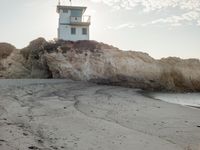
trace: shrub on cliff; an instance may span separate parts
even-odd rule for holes
[[[43,46],[46,42],[47,41],[43,38],[39,38],[31,42],[30,43],[28,46],[22,49],[21,49],[20,53],[22,54],[25,59],[29,59],[27,58],[32,57],[36,59],[39,58],[39,54],[43,51]]]
[[[0,59],[4,59],[8,57],[13,51],[14,49],[15,51],[15,47],[10,44],[6,43],[0,43]]]
[[[24,65],[30,72],[30,77],[33,78],[50,78],[51,76],[51,72],[50,72],[45,59],[44,60],[45,45],[49,43],[43,38],[39,38],[31,42],[30,43],[28,46],[22,49],[21,50],[20,52],[23,57],[25,58],[25,62]]]

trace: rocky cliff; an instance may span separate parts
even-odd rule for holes
[[[127,87],[140,88],[148,90],[158,90],[181,91],[200,91],[200,61],[197,59],[189,59],[185,60],[173,57],[159,60],[155,60],[146,53],[131,51],[122,51],[115,47],[94,41],[80,41],[76,42],[64,41],[59,41],[47,42],[44,38],[40,38],[33,41],[26,47],[20,50],[18,50],[12,46],[4,43],[0,44],[0,51],[3,51],[2,44],[7,45],[8,49],[11,49],[9,53],[3,57],[1,57],[0,66],[0,72],[1,78],[67,78],[75,80],[81,80],[93,82],[101,84],[118,85]]]

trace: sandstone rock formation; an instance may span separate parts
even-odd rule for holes
[[[138,52],[122,51],[114,47],[103,44],[98,43],[93,41],[87,44],[88,46],[84,47],[85,41],[81,41],[72,44],[69,48],[67,44],[62,46],[58,48],[59,50],[58,52],[50,53],[46,53],[45,56],[49,67],[52,72],[53,77],[55,78],[59,77],[64,78],[71,78],[75,80],[81,80],[94,82],[102,84],[106,84],[119,85],[140,88],[149,88],[153,87],[158,88],[161,86],[154,81],[159,80],[160,68],[158,64],[157,64],[155,60],[146,54]]]
[[[117,85],[129,87],[140,88],[148,90],[157,90],[180,91],[200,91],[200,61],[196,59],[183,60],[179,58],[168,58],[159,60],[155,60],[146,53],[130,51],[122,51],[117,48],[102,43],[98,43],[94,41],[80,41],[75,43],[71,42],[67,42],[61,43],[58,47],[56,52],[45,53],[45,58],[54,78],[68,78],[76,80],[81,80],[93,82],[101,84]]]
[[[51,73],[49,73],[48,67],[43,56],[45,50],[41,47],[46,43],[47,43],[45,39],[41,38],[39,38],[29,43],[31,44],[28,45],[28,46],[20,50],[13,47],[9,44],[0,43],[0,52],[3,52],[5,48],[4,47],[10,48],[9,52],[10,52],[7,56],[0,59],[0,78],[47,78],[51,77]]]
[[[18,50],[13,46],[9,44],[5,43],[0,43],[0,51],[1,55],[0,60],[0,78],[21,78],[26,77],[30,74],[29,73],[28,69],[25,68],[23,64],[25,63],[23,56],[20,54],[20,50]]]
[[[46,59],[44,57],[44,50],[43,46],[48,42],[43,38],[39,38],[31,42],[30,43],[27,47],[23,48],[20,52],[24,58],[26,63],[24,65],[30,72],[29,76],[32,78],[49,78],[51,77],[51,73],[49,73],[48,67],[46,61]]]
[[[200,61],[197,59],[189,59],[185,60],[178,58],[168,58],[159,60],[155,60],[146,53],[131,51],[122,51],[115,47],[94,41],[80,41],[76,42],[66,41],[58,41],[48,42],[42,37],[31,42],[27,47],[20,50],[14,50],[8,57],[1,60],[1,65],[4,69],[0,71],[1,76],[5,78],[58,78],[67,78],[75,80],[81,80],[93,82],[101,84],[117,85],[136,88],[140,88],[148,90],[157,90],[180,91],[200,91]]]
[[[0,43],[0,49],[1,47],[0,54],[0,59],[4,59],[8,57],[16,48],[12,45],[7,43]]]
[[[165,87],[166,89],[170,90],[172,89],[182,91],[200,91],[200,60],[196,59],[182,59],[173,57],[169,57],[169,58],[159,60],[160,65],[161,63],[162,68],[164,68],[161,74],[160,81]]]

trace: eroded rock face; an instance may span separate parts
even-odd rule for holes
[[[140,88],[144,86],[146,88],[151,88],[151,84],[154,84],[154,87],[158,87],[161,86],[157,83],[153,82],[159,79],[160,70],[159,66],[154,59],[146,54],[137,52],[127,52],[121,51],[116,48],[103,45],[102,47],[98,46],[91,50],[86,48],[84,49],[78,49],[74,48],[75,46],[71,48],[67,51],[63,52],[61,46],[59,52],[53,53],[46,53],[45,56],[47,60],[47,64],[52,72],[54,78],[60,77],[63,78],[70,78],[76,80],[82,80],[105,84],[120,85],[132,87],[136,87]]]
[[[92,41],[81,41],[73,43],[74,42],[68,43],[70,42],[62,43],[58,48],[56,52],[50,53],[45,53],[45,58],[54,78],[69,78],[75,80],[81,80],[104,84],[117,85],[129,87],[140,88],[148,90],[158,90],[181,91],[200,91],[200,63],[198,59],[193,59],[183,60],[179,58],[171,58],[156,60],[151,57],[146,53],[130,51],[122,51],[116,48],[115,47]]]
[[[0,78],[20,78],[27,77],[28,75],[28,70],[23,66],[24,60],[24,59],[20,53],[20,50],[18,50],[13,46],[9,44],[5,43],[0,43]]]
[[[49,78],[51,77],[51,73],[49,72],[48,67],[46,61],[46,59],[44,57],[44,50],[43,46],[47,44],[47,41],[43,38],[39,38],[31,42],[30,43],[28,46],[22,49],[21,50],[20,52],[24,58],[26,62],[24,66],[29,70],[30,70],[30,75],[28,75],[32,78]]]
[[[159,62],[164,69],[163,70],[161,73],[160,82],[164,85],[166,89],[170,90],[172,89],[176,91],[200,91],[200,61],[197,59],[185,59],[185,60],[178,58],[173,57],[169,57],[169,58],[159,60]]]
[[[0,61],[0,78],[47,78],[51,77],[51,73],[49,73],[48,67],[44,58],[44,49],[41,47],[46,43],[47,43],[45,39],[41,38],[39,38],[29,43],[31,44],[28,45],[28,46],[20,50],[16,48],[9,44],[5,45],[6,44],[0,44],[0,57],[1,57]],[[1,56],[5,56],[3,57],[2,58]]]
[[[94,41],[77,41],[79,42],[64,41],[48,42],[42,38],[38,38],[30,43],[28,46],[20,50],[15,50],[7,57],[1,60],[1,65],[0,74],[5,78],[67,78],[75,80],[79,80],[88,81],[101,84],[117,85],[136,88],[140,88],[148,90],[158,90],[181,91],[200,91],[200,61],[197,59],[193,59],[183,60],[179,58],[168,58],[159,60],[155,60],[146,53],[131,51],[122,51],[115,47]]]
[[[0,59],[4,59],[8,57],[16,48],[12,45],[8,43],[0,43]]]

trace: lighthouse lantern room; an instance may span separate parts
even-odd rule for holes
[[[61,5],[59,1],[59,3],[57,7],[57,11],[59,15],[59,20],[58,35],[58,39],[63,40],[73,41],[84,40],[89,40],[89,33],[90,19],[91,21],[90,16],[84,16],[84,12],[86,11],[87,7],[75,6],[71,6]]]

